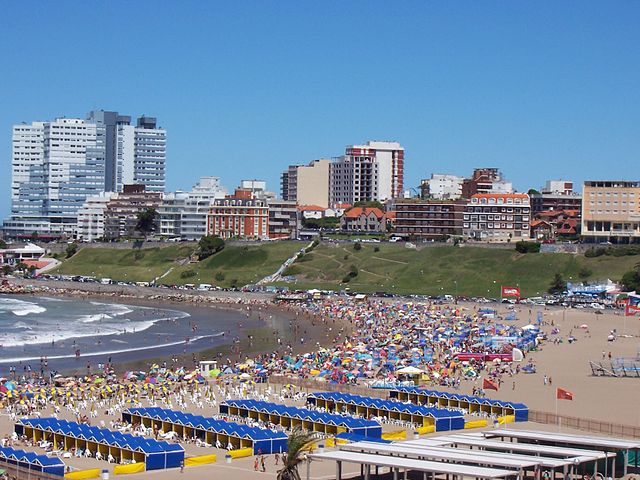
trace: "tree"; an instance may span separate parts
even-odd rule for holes
[[[313,434],[308,432],[303,431],[300,427],[296,427],[291,433],[288,438],[288,452],[281,469],[277,473],[277,480],[300,480],[301,478],[298,469],[300,465],[304,460],[304,452],[312,448],[316,440]]]
[[[137,221],[136,230],[140,231],[142,234],[146,235],[150,233],[155,230],[155,223],[157,215],[157,211],[153,208],[148,208],[144,210],[137,213]]]
[[[563,293],[566,289],[566,283],[562,277],[561,273],[556,273],[551,283],[550,287],[548,291],[551,294],[559,294]]]
[[[11,266],[7,265],[3,265],[2,268],[2,272],[5,276],[10,274],[12,270]]]
[[[0,249],[5,249],[7,246],[6,242],[4,240],[0,239]]]
[[[38,233],[39,232],[36,231],[32,232],[30,239],[33,241],[37,241],[39,237]]]
[[[200,261],[201,261],[218,252],[225,248],[225,242],[220,237],[216,236],[205,236],[200,239],[199,244],[199,248],[198,257]]]
[[[593,272],[586,266],[584,266],[579,270],[578,274],[582,281],[586,281],[592,274]]]
[[[77,244],[73,243],[71,244],[69,244],[66,249],[66,258],[68,259],[70,258],[77,253],[77,248],[78,250]]]
[[[529,189],[527,193],[531,196],[534,195],[540,195],[540,192],[537,190],[532,188],[530,189]]]
[[[635,264],[635,269],[625,273],[622,278],[620,283],[624,288],[625,291],[640,291],[640,263]]]

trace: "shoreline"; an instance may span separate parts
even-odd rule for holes
[[[73,282],[43,281],[31,281],[23,279],[12,279],[12,288],[10,292],[0,290],[0,295],[5,294],[19,298],[44,297],[61,298],[80,301],[97,301],[114,304],[171,309],[186,313],[190,319],[198,319],[210,312],[220,311],[242,316],[246,321],[231,336],[223,334],[204,334],[192,341],[177,340],[164,345],[139,347],[120,352],[97,352],[81,355],[78,360],[64,356],[66,365],[58,370],[64,374],[82,375],[86,361],[94,362],[97,357],[114,356],[113,368],[119,374],[129,370],[147,370],[150,365],[176,359],[179,364],[196,366],[199,360],[213,360],[237,362],[244,359],[271,353],[279,348],[278,338],[289,344],[295,354],[308,350],[311,345],[325,345],[325,330],[320,325],[317,316],[304,312],[297,311],[272,303],[273,295],[260,293],[215,291],[211,292],[158,292],[158,288],[92,284],[80,284]],[[305,344],[300,344],[296,329],[291,329],[293,322],[299,323],[304,319]],[[157,348],[161,351],[135,359],[138,352],[150,352]],[[32,357],[15,363],[22,366],[30,361],[37,363],[38,358]],[[12,361],[0,361],[0,369],[7,368]],[[14,287],[25,289],[28,284],[34,288],[17,292]],[[143,331],[133,335],[144,335]],[[206,345],[205,340],[212,340]],[[345,324],[345,331],[349,330]]]

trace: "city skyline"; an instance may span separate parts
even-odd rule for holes
[[[573,5],[499,6],[467,3],[444,7],[411,2],[391,8],[382,3],[323,4],[304,7],[291,3],[281,10],[256,3],[238,9],[228,5],[212,7],[193,4],[191,8],[144,4],[130,5],[125,19],[116,3],[95,7],[70,3],[59,6],[41,5],[36,12],[27,5],[8,5],[0,51],[8,66],[3,83],[8,91],[0,115],[1,218],[9,214],[10,196],[11,126],[22,121],[48,121],[60,116],[84,118],[89,110],[100,109],[154,115],[168,132],[166,191],[187,190],[202,176],[217,176],[230,191],[245,177],[266,179],[270,190],[278,191],[279,174],[291,164],[307,164],[314,159],[341,156],[346,145],[375,140],[397,141],[406,148],[405,188],[416,187],[433,172],[468,176],[474,167],[497,166],[519,191],[541,187],[547,178],[565,178],[579,184],[590,179],[635,179],[632,166],[640,150],[633,126],[638,124],[640,52],[633,48],[640,7],[632,2],[617,2],[614,8],[590,2]],[[61,63],[42,44],[69,45],[75,37],[96,38],[100,41],[73,42],[73,56]],[[135,48],[140,25],[152,41]],[[368,29],[352,30],[355,18]],[[29,17],[28,25],[16,20]]]

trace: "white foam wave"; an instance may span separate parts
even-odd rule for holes
[[[222,332],[217,334],[198,336],[191,338],[188,342],[184,340],[166,343],[158,345],[140,347],[136,347],[123,349],[100,352],[91,352],[82,354],[81,358],[98,356],[103,355],[112,355],[124,353],[142,351],[181,345],[189,343],[191,344],[204,339],[217,337],[223,334]],[[0,364],[23,362],[39,360],[41,357],[17,357],[19,358],[0,359]],[[66,355],[48,356],[48,360],[74,358],[75,354],[73,355]]]
[[[46,312],[48,310],[46,308],[31,302],[10,298],[0,298],[0,311],[8,311],[12,313],[17,316],[25,316],[31,314],[37,314]]]
[[[84,315],[79,318],[79,320],[83,323],[92,323],[112,319],[112,317],[108,315],[104,314],[96,314],[92,315]]]

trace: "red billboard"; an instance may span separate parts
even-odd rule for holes
[[[514,297],[519,298],[520,296],[520,290],[518,287],[514,287],[502,286],[501,289],[501,295],[503,298],[506,297]]]

